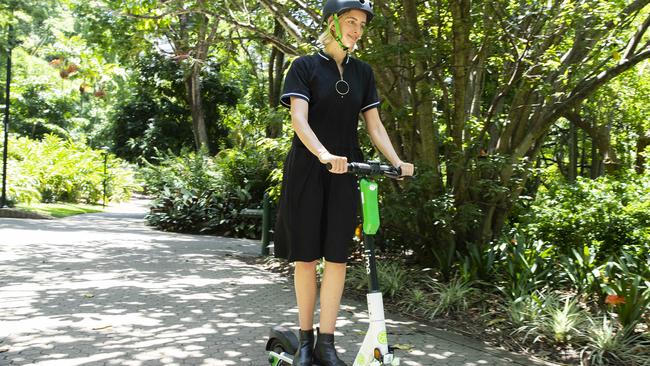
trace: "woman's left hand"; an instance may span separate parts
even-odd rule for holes
[[[413,164],[400,161],[395,166],[396,168],[400,168],[401,170],[401,176],[413,176],[414,170],[414,166]]]

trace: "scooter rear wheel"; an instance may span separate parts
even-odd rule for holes
[[[281,341],[277,339],[271,339],[269,345],[267,349],[272,352],[281,355],[284,353],[286,356],[287,351]],[[271,366],[285,366],[292,364],[284,360],[278,358],[270,354],[269,357],[269,362]]]

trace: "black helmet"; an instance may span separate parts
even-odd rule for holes
[[[330,16],[335,14],[339,14],[345,11],[353,9],[358,9],[367,12],[367,23],[370,22],[374,15],[372,2],[369,0],[327,0],[323,8],[323,22],[327,22]]]

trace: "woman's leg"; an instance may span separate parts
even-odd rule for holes
[[[336,322],[345,282],[346,270],[346,263],[326,262],[325,263],[323,279],[321,284],[320,297],[320,333],[334,334]]]
[[[317,261],[305,262],[295,261],[294,278],[294,283],[297,303],[299,311],[299,324],[301,330],[311,330],[313,326],[314,310],[316,299],[317,286],[316,281],[316,269]]]

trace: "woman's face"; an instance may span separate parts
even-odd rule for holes
[[[367,18],[367,14],[363,11],[357,9],[353,9],[346,12],[339,17],[339,21],[341,29],[342,41],[344,45],[352,49],[363,33],[366,25]],[[335,33],[334,24],[330,22],[332,31]]]

